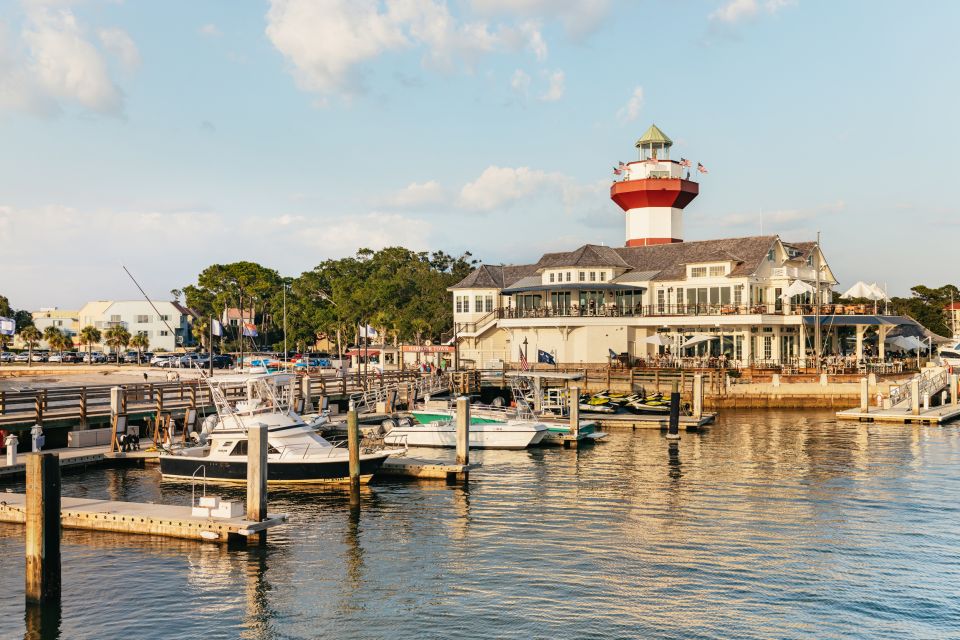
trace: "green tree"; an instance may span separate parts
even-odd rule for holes
[[[960,300],[960,291],[956,285],[949,284],[936,288],[932,288],[922,285],[918,285],[911,288],[912,296],[908,298],[894,297],[891,301],[891,311],[898,315],[906,315],[912,318],[934,333],[945,336],[952,336],[952,329],[948,323],[948,316],[946,308],[950,302]]]
[[[130,338],[129,345],[132,347],[137,349],[138,357],[138,364],[142,362],[142,358],[143,352],[149,350],[150,344],[149,338],[145,332],[139,332]]]
[[[99,329],[92,325],[87,325],[80,330],[79,337],[79,343],[87,347],[87,359],[92,365],[92,346],[101,342],[102,335]]]
[[[44,338],[47,342],[50,348],[58,351],[62,363],[63,351],[72,347],[73,343],[71,338],[60,330],[53,327],[49,327],[43,331]],[[52,333],[48,329],[53,329]]]
[[[58,328],[51,325],[45,328],[42,333],[42,337],[43,341],[47,342],[48,346],[52,349],[54,348],[50,342],[56,341],[58,336],[62,335],[62,333]]]
[[[124,350],[131,340],[131,334],[126,328],[120,325],[115,325],[110,327],[105,331],[103,336],[106,344],[118,354],[117,362],[120,363],[119,355],[122,350]]]
[[[28,350],[28,366],[32,366],[32,354],[34,349],[42,338],[43,337],[39,330],[34,325],[29,325],[19,332],[20,339],[26,344]]]

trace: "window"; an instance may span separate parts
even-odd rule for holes
[[[568,312],[571,306],[571,292],[567,291],[562,292],[551,292],[551,306],[555,311]]]
[[[809,268],[813,266],[813,258],[812,254],[807,256],[806,260],[806,264]]]
[[[699,278],[706,277],[708,272],[707,267],[690,267],[690,277],[695,278]]]
[[[239,440],[229,455],[232,456],[246,456],[248,453],[248,440]],[[276,454],[280,451],[268,443],[268,454]]]
[[[456,296],[455,297],[455,312],[457,313],[461,313],[462,311],[462,297],[458,295]]]
[[[549,275],[549,282],[552,283],[555,281],[555,274],[551,272]]]
[[[734,300],[733,304],[738,307],[742,305],[742,301],[743,285],[738,285],[734,287]]]
[[[480,295],[476,295],[474,303],[475,301],[474,309],[476,313],[482,312],[483,308],[483,297]]]
[[[571,282],[572,280],[572,275],[570,271],[566,272],[566,280],[567,282]]]
[[[165,322],[170,320],[170,316],[168,315],[160,315],[159,317],[161,321],[165,321]]]
[[[665,313],[665,302],[666,292],[662,289],[657,290],[657,303],[658,313]]]
[[[169,336],[169,331],[165,330],[161,330],[157,333],[161,337],[165,337]]]
[[[63,326],[63,321],[61,320],[55,320],[53,323],[53,325],[59,327]]]
[[[463,297],[463,312],[466,313],[470,313],[470,297],[466,295],[464,296]]]
[[[726,275],[726,267],[723,265],[718,265],[714,266],[709,266],[709,276],[722,276]]]
[[[137,315],[135,321],[135,322],[139,324],[143,324],[150,323],[151,321],[150,316],[146,315]]]
[[[485,298],[485,312],[493,312],[493,296],[488,294]]]
[[[772,336],[763,336],[763,345],[764,359],[768,360],[772,359],[772,343],[773,341]]]
[[[591,282],[595,282],[596,280],[596,272],[590,272],[590,280]]]
[[[121,320],[121,316],[119,315],[111,315],[110,320],[110,322],[120,322]]]
[[[579,280],[580,282],[584,282],[586,281],[585,272],[581,272],[583,271],[579,272]]]
[[[602,282],[606,281],[606,273],[605,271],[601,271],[600,273],[599,271],[599,280]]]
[[[767,257],[767,261],[772,262],[774,261],[775,257],[775,249],[770,249],[768,252]]]

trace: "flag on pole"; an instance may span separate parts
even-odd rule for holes
[[[213,336],[219,337],[223,337],[223,327],[220,321],[215,319],[211,319],[212,323],[211,330]]]
[[[521,370],[525,371],[529,370],[529,364],[525,354],[522,346],[519,348],[520,354],[520,366]]]
[[[698,162],[697,168],[697,172],[705,174],[709,173],[709,172],[705,166]]]
[[[616,359],[618,358],[618,354],[612,349],[608,349],[610,359]]]
[[[258,332],[254,323],[245,322],[242,323],[243,331],[243,336],[248,337],[258,337]]]
[[[358,325],[360,334],[360,337],[371,338],[377,338],[379,333],[368,324],[365,328],[361,325]]]
[[[550,353],[542,350],[538,350],[538,362],[547,364],[552,365],[556,364],[554,356]]]
[[[621,175],[622,173],[622,169],[619,167],[615,166],[614,168],[613,166],[613,173],[616,175]]]
[[[0,335],[6,335],[11,336],[15,334],[16,326],[15,320],[12,318],[4,317],[0,317]]]
[[[683,167],[690,168],[692,165],[691,161],[685,158],[681,157],[679,164]]]

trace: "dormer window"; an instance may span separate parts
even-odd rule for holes
[[[571,282],[572,280],[572,273],[568,271],[567,273],[566,271],[566,282]]]
[[[709,275],[713,277],[722,276],[726,276],[726,266],[722,265],[709,266]]]
[[[551,272],[549,275],[549,282],[553,283],[555,280],[555,274]]]
[[[605,271],[601,271],[600,273],[599,271],[599,280],[602,282],[606,281],[606,273]]]
[[[579,272],[579,281],[581,282],[585,282],[586,280],[586,272],[581,272],[583,271]]]
[[[767,257],[767,261],[772,262],[774,262],[775,258],[775,249],[770,249],[768,252]]]
[[[690,267],[690,278],[699,278],[706,277],[708,272],[707,267]]]
[[[595,282],[596,280],[596,272],[590,272],[590,280],[591,282]]]

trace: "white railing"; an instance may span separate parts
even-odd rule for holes
[[[949,381],[948,369],[943,368],[933,371],[923,371],[905,384],[890,389],[891,408],[896,408],[901,405],[912,406],[912,396],[913,382],[919,379],[919,397],[929,394],[931,397],[946,387]]]

